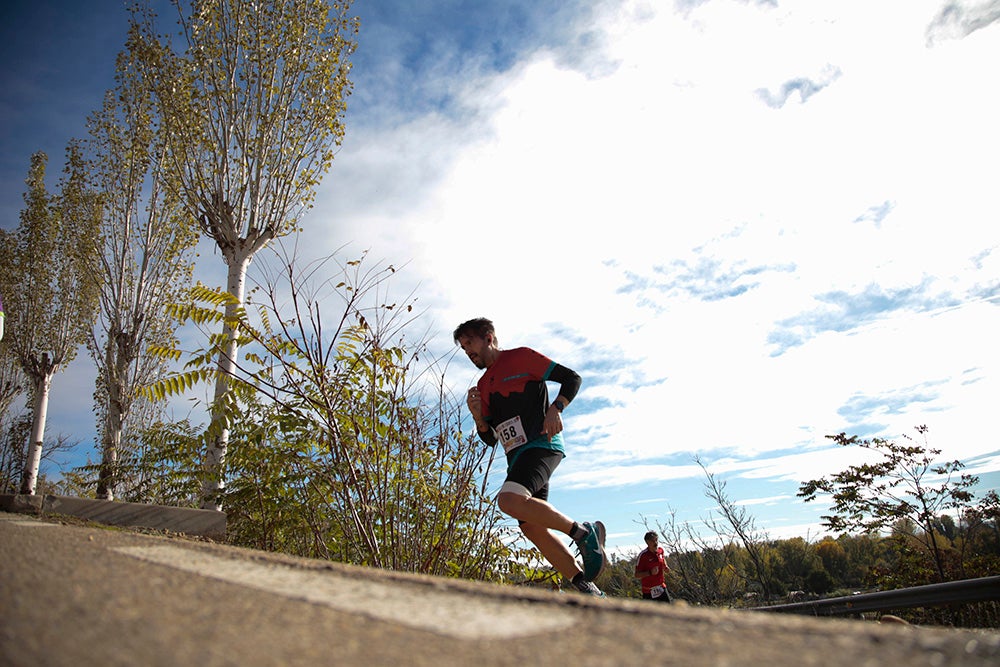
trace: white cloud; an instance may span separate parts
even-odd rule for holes
[[[953,0],[943,3],[939,12],[927,29],[927,35],[928,45],[934,45],[940,41],[965,37],[992,24],[1000,19],[1000,3],[995,0]]]
[[[783,503],[793,498],[792,496],[786,495],[777,495],[763,498],[754,498],[741,500],[734,503],[734,505],[739,506],[768,505],[773,505],[779,503]]]

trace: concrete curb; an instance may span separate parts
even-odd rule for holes
[[[89,499],[51,495],[20,495],[0,495],[0,510],[11,512],[43,514],[48,513],[75,516],[108,525],[149,528],[220,539],[225,539],[227,517],[225,513],[217,511]]]

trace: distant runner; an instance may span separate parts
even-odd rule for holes
[[[648,531],[643,538],[648,547],[640,553],[637,559],[634,576],[641,579],[642,598],[668,603],[672,601],[666,586],[665,575],[671,569],[666,565],[663,548],[658,546],[658,538],[655,531]]]
[[[498,495],[498,507],[506,514],[518,520],[523,533],[557,571],[583,593],[600,597],[606,596],[593,582],[605,568],[605,526],[599,521],[579,524],[557,510],[547,502],[550,476],[564,457],[562,412],[577,394],[582,380],[577,373],[526,347],[500,350],[492,321],[478,317],[461,324],[454,332],[454,338],[476,367],[486,371],[468,394],[467,403],[482,441],[491,446],[499,442],[504,448],[508,462],[507,477]],[[583,561],[582,570],[567,546],[551,530],[557,530],[570,536],[579,548]],[[549,403],[546,381],[560,383],[557,399]]]

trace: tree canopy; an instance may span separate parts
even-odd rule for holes
[[[843,433],[828,437],[842,447],[857,446],[874,454],[875,461],[851,466],[838,473],[801,484],[798,496],[810,503],[821,494],[829,494],[832,500],[831,515],[823,515],[824,524],[834,532],[860,531],[864,533],[876,533],[895,527],[902,519],[911,521],[922,529],[928,551],[933,557],[939,580],[945,580],[945,568],[937,531],[939,516],[968,506],[973,499],[971,488],[979,482],[977,477],[960,473],[964,465],[961,461],[937,462],[942,450],[926,447],[927,426],[917,426],[916,432],[925,438],[925,444],[918,443],[910,436],[904,434],[905,444],[880,438],[864,439]]]

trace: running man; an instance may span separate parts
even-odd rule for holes
[[[526,347],[507,350],[500,349],[492,321],[478,317],[459,325],[454,332],[454,339],[476,367],[485,371],[475,387],[468,391],[467,403],[481,440],[490,446],[500,443],[505,451],[508,465],[506,479],[498,494],[498,505],[501,511],[519,521],[520,529],[557,571],[583,593],[600,597],[605,595],[593,582],[606,566],[604,525],[600,522],[578,524],[548,503],[549,479],[564,456],[562,412],[577,394],[582,380],[577,373]],[[583,561],[582,570],[567,546],[552,530],[563,532],[577,544]],[[557,398],[549,403],[547,381],[561,384]]]
[[[658,546],[658,538],[655,531],[649,531],[643,536],[647,546],[639,555],[636,562],[634,576],[640,579],[643,599],[670,603],[672,599],[666,587],[665,574],[671,570],[666,563],[663,548]]]

